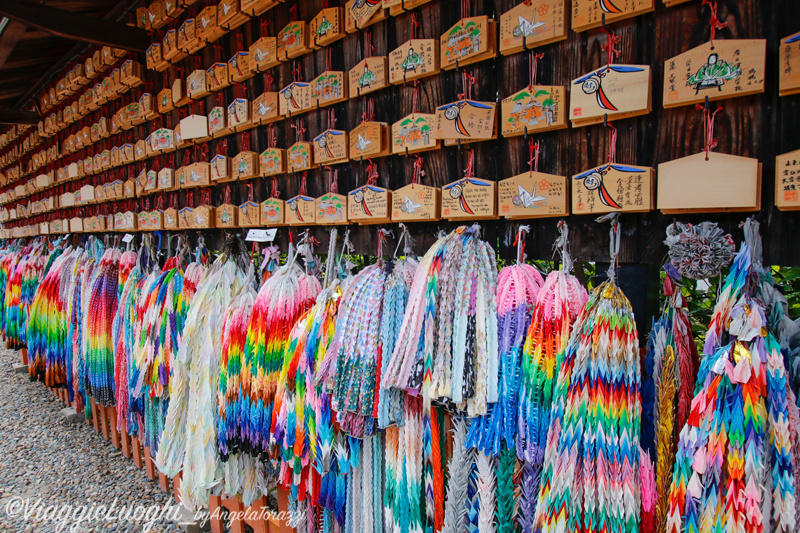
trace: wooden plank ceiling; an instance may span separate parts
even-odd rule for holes
[[[35,28],[31,28],[10,20],[0,35],[0,108],[13,108],[19,100],[41,77],[56,62],[74,45],[75,41],[64,39]],[[30,4],[40,5],[73,12],[100,19],[108,13],[116,4],[117,0],[48,0],[22,2]]]

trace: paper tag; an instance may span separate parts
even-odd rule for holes
[[[122,239],[122,242],[127,244],[133,241],[134,237],[132,234],[128,234],[126,233]]]
[[[246,237],[246,241],[265,242],[271,242],[274,240],[277,233],[277,228],[271,228],[269,229],[250,229]]]

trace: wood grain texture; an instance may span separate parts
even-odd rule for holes
[[[795,245],[800,213],[780,212],[774,207],[775,156],[800,148],[797,126],[800,121],[800,95],[778,98],[778,47],[780,38],[800,30],[800,4],[791,0],[720,0],[718,16],[729,24],[716,38],[767,39],[766,93],[721,101],[724,111],[716,116],[717,151],[760,159],[764,166],[763,209],[757,216],[762,225],[766,263],[800,266],[800,249]],[[619,63],[652,66],[652,113],[618,121],[618,162],[650,167],[700,151],[703,145],[702,114],[692,106],[663,110],[661,92],[664,61],[709,40],[709,11],[695,1],[668,8],[657,1],[655,12],[610,25],[621,38]],[[412,15],[407,13],[377,23],[316,51],[272,69],[276,91],[293,81],[292,70],[298,66],[306,82],[325,70],[329,51],[332,70],[349,70],[365,56],[365,31],[371,32],[372,55],[385,55],[411,37]],[[441,186],[463,176],[468,149],[475,149],[475,176],[498,181],[527,171],[528,147],[525,138],[517,136],[424,152],[426,175],[423,184]],[[607,161],[609,137],[602,125],[540,133],[541,149],[540,172],[569,176]],[[601,28],[580,33],[570,31],[567,40],[538,48],[546,55],[539,61],[538,84],[568,85],[571,80],[606,63],[603,47],[606,37]],[[374,99],[375,120],[391,123],[412,112],[413,87],[399,85],[303,115],[307,141],[327,128],[331,108],[336,116],[335,129],[350,131],[360,122],[365,98]],[[478,79],[471,96],[476,100],[497,101],[523,88],[530,80],[528,52],[501,56],[467,67]],[[655,213],[622,215],[623,238],[620,262],[661,264],[667,251],[662,243],[666,227],[674,217]],[[513,258],[512,240],[520,222],[532,226],[525,250],[531,259],[551,259],[558,219],[482,222],[485,238],[497,242],[502,257]],[[580,261],[606,261],[608,257],[608,226],[596,224],[593,216],[568,216],[573,256]],[[419,23],[418,38],[437,38],[462,17],[458,3],[434,0],[415,9]],[[434,112],[436,106],[455,100],[462,90],[461,72],[448,71],[420,81],[419,111]],[[392,156],[376,159],[380,175],[379,185],[394,190],[411,181],[414,157]],[[452,222],[409,223],[418,254],[424,252],[438,233],[458,226]],[[339,165],[338,191],[343,194],[365,182],[367,161]],[[350,235],[358,254],[376,255],[378,226],[351,226]],[[741,241],[739,226],[745,214],[681,215],[681,221],[714,220]],[[519,0],[472,0],[471,16],[485,14],[499,21],[499,15],[517,4]],[[269,22],[268,35],[274,35],[289,22],[290,3],[282,3],[261,16]],[[308,172],[308,196],[318,197],[328,190],[323,169]],[[294,119],[277,122],[278,147],[286,148],[295,142]],[[299,193],[300,176],[290,174],[279,177],[280,198],[287,199]],[[299,18],[309,21],[323,8],[323,0],[297,2]],[[252,20],[240,27],[245,47],[260,37],[259,20]],[[219,40],[221,59],[228,60],[237,49],[236,31]],[[251,129],[251,149],[259,154],[267,145],[267,127]],[[248,98],[253,99],[264,90],[264,76],[259,74],[245,82]],[[251,180],[256,203],[269,196],[269,178]],[[237,205],[247,200],[248,186],[232,182],[232,202]],[[327,245],[328,228],[311,228],[322,247]],[[228,155],[234,157],[239,150],[237,137],[228,137]],[[147,72],[156,94],[161,87],[161,74]],[[211,46],[202,51],[204,65],[209,65],[215,56]],[[185,74],[195,69],[192,56],[182,62]],[[217,185],[212,196],[221,203],[225,185]],[[225,88],[225,102],[233,100],[234,87]],[[283,245],[288,244],[287,230],[278,231]],[[205,110],[211,109],[214,99],[211,95],[204,102]],[[172,81],[178,69],[171,67],[167,78]],[[223,230],[214,230],[214,240],[222,238]],[[212,141],[210,153],[215,154],[218,141]],[[344,5],[344,1],[331,0],[330,5]],[[186,151],[178,151],[177,165]],[[178,117],[176,110],[171,120],[174,125]],[[138,136],[146,129],[137,127]]]

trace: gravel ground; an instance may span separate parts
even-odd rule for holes
[[[58,529],[58,521],[42,519],[52,504],[57,510],[69,505],[74,513],[80,513],[79,506],[111,506],[116,499],[116,509],[125,506],[162,507],[174,504],[170,496],[163,493],[156,482],[148,480],[143,470],[137,468],[89,425],[84,422],[73,425],[67,423],[59,411],[63,406],[42,383],[29,381],[27,375],[12,372],[12,365],[20,362],[19,352],[1,347],[0,352],[0,532],[29,533],[60,531],[176,532],[181,530],[177,523],[163,516],[152,523],[152,527],[146,527],[147,520],[111,521],[101,516],[100,520],[85,521],[76,526],[74,521],[67,521],[67,527]],[[33,515],[25,518],[19,508],[26,498]],[[41,510],[39,519],[35,516],[37,508]]]

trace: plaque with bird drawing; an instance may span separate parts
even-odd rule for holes
[[[510,219],[517,219],[565,216],[569,214],[567,203],[568,202],[567,181],[566,177],[537,172],[526,172],[498,182],[498,212],[500,216]]]
[[[566,15],[568,11],[565,0],[531,0],[520,4],[500,16],[499,37],[499,50],[501,54],[508,55],[566,39],[567,35]]]
[[[262,37],[250,45],[249,50],[249,58],[251,65],[251,71],[262,72],[280,64],[277,54],[277,41],[276,37]]]
[[[253,122],[261,125],[276,121],[281,118],[279,111],[278,99],[279,95],[277,92],[267,91],[263,93],[252,102],[252,110],[251,115]]]
[[[389,131],[388,124],[383,122],[364,121],[349,132],[350,159],[356,161],[363,161],[364,159],[382,157],[392,154],[389,141]]]
[[[572,29],[577,33],[601,26],[604,14],[606,23],[613,22],[634,17],[654,10],[654,0],[573,0],[572,7]]]
[[[651,68],[645,65],[623,65],[611,64],[599,68],[571,82],[570,105],[570,119],[574,127],[602,123],[606,115],[609,120],[637,116],[649,113],[651,109]]]
[[[491,139],[495,134],[496,122],[495,118],[496,106],[495,102],[486,102],[464,99],[437,107],[434,137],[438,139],[455,139],[470,140]]]
[[[348,215],[349,220],[361,224],[373,224],[390,222],[391,191],[374,185],[367,184],[349,192],[347,197]]]
[[[491,219],[496,218],[497,208],[497,182],[471,177],[465,177],[442,187],[441,208],[442,217],[446,219]]]
[[[508,137],[566,128],[567,128],[565,87],[561,86],[538,86],[527,87],[501,101],[501,132],[503,136]]]
[[[708,42],[664,62],[663,106],[667,108],[704,102],[707,96],[711,101],[764,92],[766,49],[766,40],[740,40],[718,39],[712,44]]]
[[[615,212],[646,212],[653,209],[654,199],[654,170],[649,167],[643,167],[613,163],[605,164],[573,176],[571,189],[572,209],[572,214],[589,214]]]
[[[433,187],[415,183],[412,183],[392,192],[392,213],[391,218],[393,222],[435,221],[440,219],[441,189],[437,187]]]

